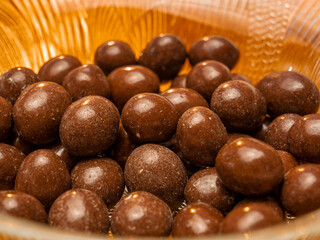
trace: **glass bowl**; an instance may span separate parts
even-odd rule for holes
[[[188,49],[194,41],[204,36],[219,35],[229,38],[239,47],[241,55],[240,60],[232,72],[244,74],[256,83],[264,76],[269,73],[281,70],[290,70],[299,72],[307,76],[320,86],[320,14],[320,2],[316,0],[0,0],[0,74],[13,67],[26,66],[37,72],[42,64],[50,58],[62,53],[77,56],[83,64],[92,63],[95,49],[102,43],[108,40],[121,40],[130,44],[137,57],[141,51],[152,38],[161,33],[171,33],[180,37],[185,43]],[[320,210],[301,217],[295,220],[264,229],[244,234],[239,234],[220,236],[213,236],[205,239],[261,239],[287,240],[320,239]],[[107,235],[87,235],[52,229],[47,226],[0,214],[0,239],[54,239],[73,240],[88,239],[106,239]],[[186,73],[190,70],[190,66],[187,62],[180,73]]]

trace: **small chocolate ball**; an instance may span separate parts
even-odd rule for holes
[[[170,209],[167,204],[157,197],[150,193],[141,191],[137,191],[132,193],[121,199],[115,207],[112,215],[111,222],[112,233],[116,235],[123,236],[143,236],[156,237],[165,236],[169,235],[171,229],[172,223],[172,213]]]
[[[320,182],[320,167],[315,164],[304,164],[295,167],[291,169],[286,173],[283,184],[281,190],[281,200],[284,207],[289,213],[295,216],[301,215],[312,211],[320,208],[320,190],[319,186]]]
[[[70,188],[70,176],[65,164],[55,153],[49,150],[45,149],[40,149],[42,150],[37,150],[29,154],[22,163],[19,169],[16,177],[15,186],[15,190],[24,192],[29,194],[35,197],[48,209],[57,197],[61,194],[66,191]]]
[[[38,75],[40,79],[40,81],[45,81],[54,82],[59,84],[63,84],[62,83],[66,75],[71,71],[76,68],[81,66],[82,64],[81,63],[76,57],[68,55],[60,55],[48,60],[48,61],[43,64],[38,73]]]
[[[167,141],[172,137],[175,132],[177,125],[179,117],[177,112],[173,104],[168,100],[164,97],[156,94],[150,93],[146,93],[144,94],[139,94],[131,98],[125,105],[122,111],[121,117],[122,123],[125,129],[131,138],[135,141],[139,143],[146,143],[148,142],[159,143]]]
[[[63,193],[62,195],[57,198],[50,209],[48,219],[49,225],[70,231],[93,233],[104,233],[108,232],[109,226],[109,213],[107,207],[101,198],[96,194],[88,190],[82,189],[74,189]]]
[[[182,75],[175,77],[172,81],[170,88],[186,88],[186,84],[187,76],[185,73],[184,75]]]
[[[210,168],[201,170],[192,175],[187,184],[185,190],[185,198],[188,203],[199,201],[209,204],[217,209],[224,214],[227,214],[232,209],[235,204],[238,197],[238,194],[226,188],[222,183],[219,177],[215,168]]]
[[[245,134],[237,133],[228,133],[228,138],[227,143],[229,143],[240,138],[251,138],[251,136]]]
[[[207,108],[203,107],[193,107],[186,111],[182,116],[179,121],[177,129],[176,135],[181,151],[186,158],[188,160],[192,163],[199,166],[214,166],[216,156],[219,150],[227,141],[228,136],[226,131],[222,123],[219,118],[214,112]]]
[[[35,145],[47,144],[53,141],[59,137],[59,127],[62,116],[67,108],[72,102],[70,95],[61,85],[53,82],[38,82],[30,86],[23,91],[17,100],[13,108],[13,117],[16,128],[24,140]]]
[[[40,81],[38,75],[35,73],[30,69],[23,67],[16,67],[18,68],[13,68],[7,71],[1,75],[0,80],[0,96],[4,98],[10,102],[12,104],[14,104],[17,99],[25,88],[36,82]]]
[[[110,84],[112,90],[111,95],[111,99],[116,106],[121,111],[123,107],[130,98],[137,94],[142,93],[158,93],[160,84],[158,76],[154,72],[149,69],[145,67],[136,65],[131,65],[133,66],[129,66],[118,68],[111,72],[108,77],[108,81]]]
[[[186,49],[184,43],[176,36],[169,34],[160,34],[160,35],[151,40],[141,54],[139,60],[139,64],[149,68],[157,74],[161,80],[167,79],[171,79],[176,77],[184,63],[187,56]]]
[[[213,93],[211,100],[211,108],[219,117],[223,123],[226,127],[228,131],[235,132],[244,132],[256,129],[261,125],[265,117],[267,109],[264,97],[256,87],[249,83],[245,82],[241,80],[232,80],[218,86]]]
[[[107,75],[112,71],[117,68],[120,67],[127,65],[133,65],[136,63],[135,54],[127,43],[120,41],[107,41],[99,46],[96,51],[95,54],[94,59],[94,63],[97,65],[104,71],[105,75]]]
[[[9,144],[15,147],[21,151],[26,155],[27,155],[32,152],[38,149],[39,149],[40,145],[34,145],[24,140],[15,128],[14,128],[12,133],[9,139],[10,139]]]
[[[261,125],[261,126],[254,130],[247,133],[251,136],[259,140],[264,141],[265,141],[266,134],[270,124],[271,124],[272,120],[267,114],[266,116]]]
[[[282,162],[282,163],[284,170],[284,174],[286,174],[290,169],[295,167],[299,165],[299,162],[288,152],[280,150],[277,150],[277,152]]]
[[[245,76],[241,74],[233,73],[231,75],[231,80],[242,80],[252,84],[251,80],[249,79]]]
[[[56,144],[50,147],[49,146],[49,150],[51,150],[59,156],[64,163],[65,163],[67,168],[70,173],[71,171],[76,164],[76,163],[80,161],[81,158],[75,156],[69,153],[65,147],[64,147],[60,142]]]
[[[13,109],[11,104],[5,99],[1,97],[0,98],[0,141],[2,141],[6,140],[9,136],[11,132],[12,124],[12,111]]]
[[[317,87],[314,82],[305,76],[296,72],[290,71],[283,71],[270,74],[263,78],[257,85],[257,87],[265,97],[267,103],[268,113],[272,116],[276,117],[283,114],[288,113],[295,113],[301,115],[316,113],[319,107],[319,91]]]
[[[47,214],[42,204],[34,197],[28,194],[22,192],[14,191],[0,191],[0,212],[6,213],[13,216],[30,220],[45,223],[47,220]]]
[[[272,121],[268,128],[265,139],[265,142],[269,144],[278,150],[288,151],[288,144],[287,139],[288,133],[291,128],[295,122],[301,118],[302,117],[296,114],[284,114],[277,117],[277,118]]]
[[[216,161],[216,169],[223,184],[228,188],[236,192],[246,195],[263,195],[272,191],[275,187],[279,185],[283,178],[283,168],[281,160],[276,150],[269,145],[261,141],[251,138],[240,138],[222,147],[217,156]]]
[[[179,211],[174,220],[173,225],[172,236],[177,237],[185,237],[206,236],[213,235],[219,233],[220,224],[223,220],[223,216],[218,210],[211,206],[205,203],[200,202],[196,202],[188,205],[186,207]]]
[[[198,92],[209,102],[210,102],[213,93],[216,88],[221,84],[227,81],[231,80],[231,75],[229,70],[226,66],[219,62],[210,60],[211,61],[205,61],[201,62],[194,66],[190,72],[187,77],[186,87],[194,90]]]
[[[111,146],[116,139],[119,131],[120,117],[117,109],[112,102],[107,99],[100,96],[87,96],[73,103],[65,112],[62,118],[60,128],[60,134],[61,142],[68,152],[76,156],[92,156],[103,152]]]
[[[187,182],[187,175],[183,164],[177,155],[169,149],[160,145],[152,144],[146,144],[136,148],[130,155],[127,161],[124,172],[125,181],[126,185],[130,191],[138,191],[138,190],[150,192],[160,198],[173,207],[177,203],[183,199],[183,194],[185,186]]]

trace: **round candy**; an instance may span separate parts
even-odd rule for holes
[[[185,73],[184,75],[182,75],[175,77],[172,81],[170,88],[186,88],[186,84],[187,76]]]
[[[27,155],[32,152],[36,150],[41,146],[37,145],[34,145],[30,143],[25,141],[18,132],[15,128],[14,128],[12,133],[9,139],[10,139],[9,144],[15,147],[21,151],[26,155]]]
[[[229,143],[240,138],[251,138],[251,136],[245,134],[237,133],[228,133],[228,138],[227,143]]]
[[[61,121],[60,130],[60,134],[61,142],[68,152],[76,156],[92,156],[103,152],[111,146],[116,139],[119,131],[120,117],[117,109],[112,102],[105,98],[98,96],[87,96],[73,103],[65,112]]]
[[[288,152],[280,150],[277,150],[277,152],[279,155],[280,159],[281,159],[284,170],[284,174],[285,174],[292,168],[296,167],[300,163]]]
[[[6,140],[9,136],[11,132],[12,122],[12,105],[5,99],[1,97],[0,98],[0,141],[2,141]]]
[[[170,209],[167,204],[160,199],[150,193],[141,191],[137,191],[132,193],[121,199],[115,207],[112,215],[111,222],[112,233],[116,235],[125,236],[143,236],[156,237],[165,236],[169,235],[171,229],[172,223],[172,214]]]
[[[231,75],[231,80],[242,80],[252,84],[251,80],[249,79],[245,76],[241,74],[233,73]]]
[[[16,128],[24,140],[35,145],[47,144],[53,141],[59,137],[59,127],[61,120],[63,114],[72,101],[68,92],[59,84],[52,82],[38,82],[30,86],[23,91],[17,100],[13,108],[13,117]]]
[[[259,140],[264,141],[267,133],[268,128],[272,121],[267,114],[266,116],[261,125],[261,126],[256,129],[256,130],[249,132],[250,136],[251,136]]]
[[[49,148],[49,150],[51,150],[55,153],[60,157],[62,161],[64,161],[69,172],[71,172],[71,171],[76,164],[76,163],[80,161],[80,158],[73,155],[69,153],[65,147],[60,143],[57,143]]]

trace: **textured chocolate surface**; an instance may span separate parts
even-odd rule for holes
[[[185,73],[184,75],[182,75],[175,77],[172,81],[170,88],[186,88],[186,84],[187,76]]]
[[[3,141],[8,138],[11,132],[12,128],[12,111],[13,109],[11,104],[5,99],[1,97],[0,98],[0,141]]]

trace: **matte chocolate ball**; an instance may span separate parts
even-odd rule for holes
[[[15,186],[15,190],[24,192],[31,195],[35,197],[48,209],[57,197],[61,194],[66,191],[70,188],[70,176],[65,164],[55,153],[49,150],[45,149],[40,149],[42,150],[37,150],[29,154],[22,163],[19,169],[16,177]]]
[[[38,73],[38,75],[40,79],[40,81],[47,81],[54,82],[59,84],[63,84],[62,83],[66,75],[71,71],[76,68],[81,66],[82,64],[81,63],[76,57],[68,55],[60,55],[50,59],[46,62],[43,64]]]
[[[164,97],[156,94],[150,93],[145,93],[136,95],[129,100],[125,105],[122,111],[121,117],[122,123],[125,129],[131,138],[135,141],[139,143],[149,143],[147,142],[159,143],[167,141],[174,135],[177,125],[179,117],[177,112],[173,104],[168,100]]]
[[[63,116],[60,127],[60,134],[61,142],[68,152],[76,156],[92,156],[103,152],[111,146],[116,139],[119,131],[120,118],[118,110],[112,102],[107,99],[100,96],[87,96],[77,101],[70,105]]]
[[[53,204],[50,210],[48,218],[49,225],[57,228],[64,229],[70,231],[80,232],[95,233],[107,233],[109,228],[109,213],[107,207],[101,198],[96,194],[88,190],[82,189],[74,189],[63,193]]]
[[[132,65],[136,63],[135,54],[127,43],[120,41],[107,41],[99,46],[96,51],[95,54],[94,59],[94,63],[97,65],[104,71],[105,75],[108,75],[110,72],[119,67],[127,65]]]
[[[235,132],[244,132],[256,129],[261,125],[265,117],[267,110],[265,100],[263,96],[257,88],[251,84],[240,80],[233,80],[225,83],[216,88],[212,95],[210,107],[219,117],[223,123],[226,127],[228,131]]]
[[[252,84],[251,80],[245,76],[241,74],[233,73],[231,75],[231,80],[242,80]]]
[[[12,128],[12,111],[13,109],[11,104],[5,99],[1,97],[0,98],[0,141],[3,141],[7,139],[10,135]]]
[[[172,232],[172,236],[177,237],[185,237],[206,236],[211,236],[219,233],[220,225],[223,219],[223,215],[219,211],[213,207],[205,203],[200,202],[196,202],[188,205],[186,207],[179,211],[174,220]]]
[[[13,68],[7,71],[0,76],[0,96],[4,98],[10,102],[13,105],[21,93],[24,89],[32,84],[37,82],[40,81],[38,75],[35,73],[30,69],[23,67],[16,67],[18,68]]]
[[[130,155],[125,166],[124,174],[126,186],[128,187],[129,191],[147,191],[159,197],[171,206],[175,205],[183,199],[183,194],[185,186],[187,182],[187,175],[183,164],[177,155],[167,148],[160,145],[152,144],[146,144],[136,148]]]
[[[182,75],[175,77],[172,81],[170,88],[186,88],[186,84],[187,76],[185,73],[184,75]]]
[[[139,64],[149,68],[152,70],[158,75],[160,79],[171,79],[176,77],[184,63],[187,56],[186,49],[184,44],[181,39],[174,35],[168,34],[161,34],[154,38],[148,43],[146,47],[142,52],[139,59]]]
[[[300,163],[288,152],[280,150],[277,150],[277,152],[279,155],[280,159],[281,159],[284,170],[284,174],[285,174],[292,168],[296,167]]]
[[[149,92],[150,93],[158,93],[160,84],[158,76],[154,72],[147,68],[142,66],[134,65],[118,68],[111,72],[108,76],[108,81],[110,84],[112,90],[111,94],[111,98],[112,102],[116,105],[120,112],[123,107],[130,98],[137,94]]]
[[[172,223],[172,213],[170,209],[167,204],[157,197],[147,192],[141,191],[137,191],[132,193],[121,199],[115,207],[112,215],[111,222],[112,233],[116,235],[123,236],[143,236],[156,237],[165,236],[169,235],[171,229]]]
[[[314,82],[305,76],[296,72],[290,71],[283,71],[270,74],[263,78],[257,85],[257,87],[265,97],[267,103],[268,113],[272,116],[276,117],[283,114],[288,113],[295,113],[301,115],[316,113],[319,107],[319,91],[317,87]]]
[[[296,114],[284,114],[279,116],[271,122],[268,129],[266,134],[265,141],[276,149],[279,150],[288,151],[288,144],[287,139],[288,133],[291,128],[295,122],[301,118],[301,116]]]
[[[75,156],[69,153],[65,147],[59,142],[59,143],[53,145],[48,148],[48,149],[53,151],[53,152],[57,154],[66,165],[67,168],[70,173],[71,171],[76,164],[77,163],[82,159],[80,158]]]
[[[226,66],[219,62],[210,60],[211,61],[205,61],[201,62],[194,66],[190,72],[187,77],[186,87],[194,90],[198,92],[209,102],[211,101],[212,94],[217,87],[221,84],[227,81],[231,80],[231,75],[229,70]]]
[[[196,165],[203,166],[214,166],[216,156],[219,150],[227,141],[228,136],[226,131],[222,123],[219,118],[214,112],[207,108],[203,107],[193,107],[186,111],[182,116],[179,121],[177,129],[176,135],[181,151],[188,161]]]
[[[38,82],[30,86],[23,91],[17,100],[13,108],[13,117],[16,129],[19,132],[23,139],[32,144],[38,145],[50,143],[59,137],[59,128],[62,116],[67,108],[72,102],[70,95],[61,85],[53,82]]]
[[[320,191],[319,187],[320,181],[320,167],[315,164],[304,164],[295,167],[289,170],[286,174],[282,185],[281,192],[281,200],[284,207],[289,213],[295,216],[301,215],[312,211],[320,208]]]
[[[261,141],[251,138],[240,138],[222,147],[217,156],[216,161],[216,169],[223,184],[228,188],[236,192],[246,195],[263,195],[272,191],[275,187],[279,185],[283,178],[283,168],[281,160],[276,150],[269,145]]]

